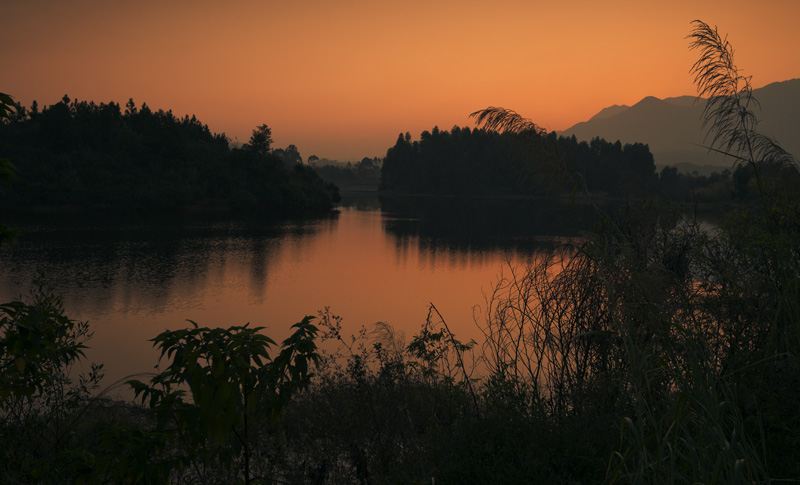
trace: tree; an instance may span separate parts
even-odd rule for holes
[[[357,170],[362,171],[369,171],[379,169],[379,166],[376,159],[372,159],[368,157],[364,157],[357,165]]]
[[[250,150],[260,155],[264,156],[268,154],[273,141],[270,128],[265,123],[253,130],[249,143],[244,145],[245,149]]]
[[[291,166],[295,165],[302,164],[302,158],[296,146],[292,144],[284,149],[277,149],[273,152],[277,155],[283,160],[286,165]]]
[[[310,323],[314,318],[309,316],[292,326],[294,333],[282,343],[280,352],[272,358],[270,354],[274,341],[260,332],[264,327],[234,326],[226,329],[201,327],[191,320],[191,328],[174,331],[165,331],[152,340],[162,356],[172,360],[167,367],[147,384],[136,380],[128,381],[142,403],[148,403],[158,419],[158,429],[183,443],[184,463],[199,459],[202,463],[235,462],[241,467],[245,485],[252,481],[251,460],[254,446],[265,441],[266,427],[278,419],[284,406],[295,393],[308,386],[320,358],[315,341],[319,329]]]
[[[0,93],[0,123],[11,117],[15,110],[15,104],[12,97],[8,94]],[[0,158],[0,181],[9,184],[16,178],[16,167],[12,164],[10,160],[4,158]],[[0,223],[0,246],[4,242],[13,242],[15,231]]]
[[[129,100],[126,106],[125,116],[136,115],[138,111],[138,110],[132,98],[129,98]]]

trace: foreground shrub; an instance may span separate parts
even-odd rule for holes
[[[102,377],[102,365],[92,365],[87,374],[73,375],[73,367],[84,355],[85,344],[92,336],[87,323],[72,320],[65,315],[61,297],[56,295],[39,281],[29,297],[0,305],[0,455],[0,476],[7,482],[39,482],[58,481],[66,464],[62,460],[63,455],[80,444],[77,431],[90,397],[97,388]]]
[[[308,385],[311,375],[311,367],[318,359],[315,341],[317,330],[311,323],[311,316],[294,325],[295,333],[283,342],[280,352],[272,359],[269,354],[273,341],[259,332],[262,327],[235,326],[227,329],[199,327],[194,321],[191,328],[165,332],[153,339],[155,346],[171,361],[165,369],[146,384],[139,381],[130,381],[137,397],[150,406],[157,419],[157,432],[164,433],[183,467],[190,465],[200,474],[194,479],[206,479],[213,469],[230,473],[219,476],[215,480],[250,482],[256,478],[252,461],[262,450],[261,444],[269,440],[270,429],[279,418],[283,407],[298,390]],[[262,475],[259,479],[266,480],[270,475]],[[187,387],[192,400],[186,398]],[[270,473],[262,467],[259,472]]]

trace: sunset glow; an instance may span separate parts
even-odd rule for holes
[[[689,52],[687,37],[692,19],[701,19],[728,34],[743,73],[753,76],[753,86],[800,77],[800,32],[795,25],[800,6],[795,0],[770,0],[759,3],[734,0],[654,2],[576,0],[569,2],[511,1],[380,2],[357,0],[321,1],[209,1],[134,2],[34,0],[3,2],[0,42],[5,47],[1,90],[27,106],[36,99],[40,106],[54,104],[66,93],[73,99],[145,103],[154,109],[172,110],[176,115],[194,114],[214,132],[224,132],[230,139],[245,143],[254,127],[265,122],[272,128],[276,146],[296,145],[305,159],[310,155],[345,161],[384,155],[401,131],[416,136],[436,125],[443,129],[471,124],[468,113],[492,105],[512,108],[550,130],[563,130],[613,104],[633,104],[646,96],[669,97],[695,93],[689,70],[697,54]]]

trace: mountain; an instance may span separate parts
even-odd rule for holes
[[[648,144],[658,166],[685,164],[710,165],[730,167],[734,160],[708,150],[701,119],[704,101],[691,96],[684,96],[662,99],[649,96],[630,107],[617,105],[605,108],[587,121],[579,123],[558,134],[588,141],[598,136],[609,141],[619,140],[624,143],[640,142]],[[759,120],[758,131],[776,139],[783,148],[800,158],[800,79],[777,82],[752,91],[761,108],[754,110]]]
[[[626,105],[613,105],[613,106],[605,108],[591,118],[589,121],[608,118],[616,115],[628,109],[630,107]]]

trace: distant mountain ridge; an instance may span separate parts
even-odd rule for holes
[[[586,121],[578,123],[558,134],[566,136],[575,135],[577,139],[587,141],[598,136],[609,141],[619,140],[623,143],[639,142],[648,144],[658,166],[683,164],[712,165],[730,167],[734,160],[709,151],[701,119],[704,103],[693,96],[682,96],[663,99],[648,96],[632,106],[616,105],[605,108]],[[755,108],[755,112],[759,120],[758,131],[772,137],[787,151],[800,158],[800,78],[777,82],[752,90],[762,109]]]
[[[614,105],[609,107],[605,108],[592,117],[589,121],[607,118],[614,116],[630,108],[630,106],[626,105]]]

